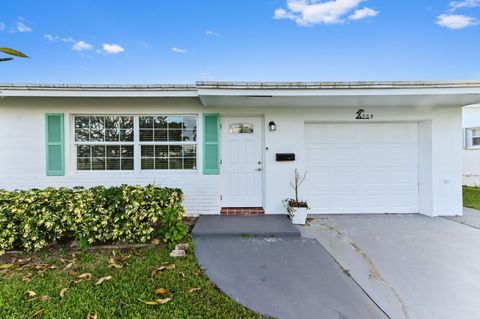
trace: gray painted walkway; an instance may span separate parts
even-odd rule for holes
[[[239,237],[243,236],[264,237],[300,237],[300,232],[285,215],[273,215],[251,216],[237,216],[202,215],[198,219],[191,234],[196,237]]]
[[[300,319],[305,318],[337,318],[374,319],[387,317],[350,277],[343,270],[330,255],[316,240],[301,238],[298,231],[285,216],[268,216],[276,218],[254,219],[258,217],[201,216],[194,229],[195,253],[200,264],[206,271],[208,276],[221,290],[234,299],[249,308],[260,313],[275,317]],[[242,237],[241,234],[257,234],[257,237]],[[208,238],[209,230],[213,236]],[[220,225],[222,229],[214,229]],[[286,237],[279,237],[284,233]],[[260,225],[254,223],[259,221]]]
[[[445,218],[434,218],[417,215],[380,215],[334,216],[330,215],[316,218],[309,225],[301,228],[303,236],[317,239],[351,275],[377,304],[392,318],[398,319],[407,318],[433,318],[437,319],[464,318],[480,318],[480,230]]]
[[[463,216],[448,217],[444,217],[450,220],[458,222],[465,225],[480,229],[480,211],[470,208],[463,207]]]

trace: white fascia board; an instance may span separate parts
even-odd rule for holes
[[[236,96],[275,97],[290,96],[294,97],[309,96],[393,96],[397,96],[401,95],[408,96],[421,96],[444,95],[480,95],[480,88],[428,88],[398,89],[370,89],[365,89],[281,89],[198,89],[198,96]]]
[[[0,91],[0,97],[198,97],[197,90],[47,90],[43,89],[39,90],[15,90],[5,89]]]

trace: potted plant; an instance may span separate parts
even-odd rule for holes
[[[288,214],[291,219],[293,224],[304,225],[306,222],[307,215],[307,211],[309,208],[308,203],[305,201],[299,200],[298,196],[299,190],[300,185],[305,181],[306,177],[306,172],[302,176],[296,168],[295,171],[294,180],[290,184],[294,190],[295,194],[295,198],[288,198],[283,201],[284,205],[287,209]]]

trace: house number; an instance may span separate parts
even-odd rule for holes
[[[373,119],[374,115],[372,114],[365,114],[365,110],[363,109],[359,109],[356,113],[356,118],[354,119],[360,120],[364,120]]]

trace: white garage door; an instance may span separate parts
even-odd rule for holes
[[[345,123],[343,124],[305,124],[305,141],[306,167],[307,177],[304,190],[313,214],[320,213],[418,213],[418,123]]]

